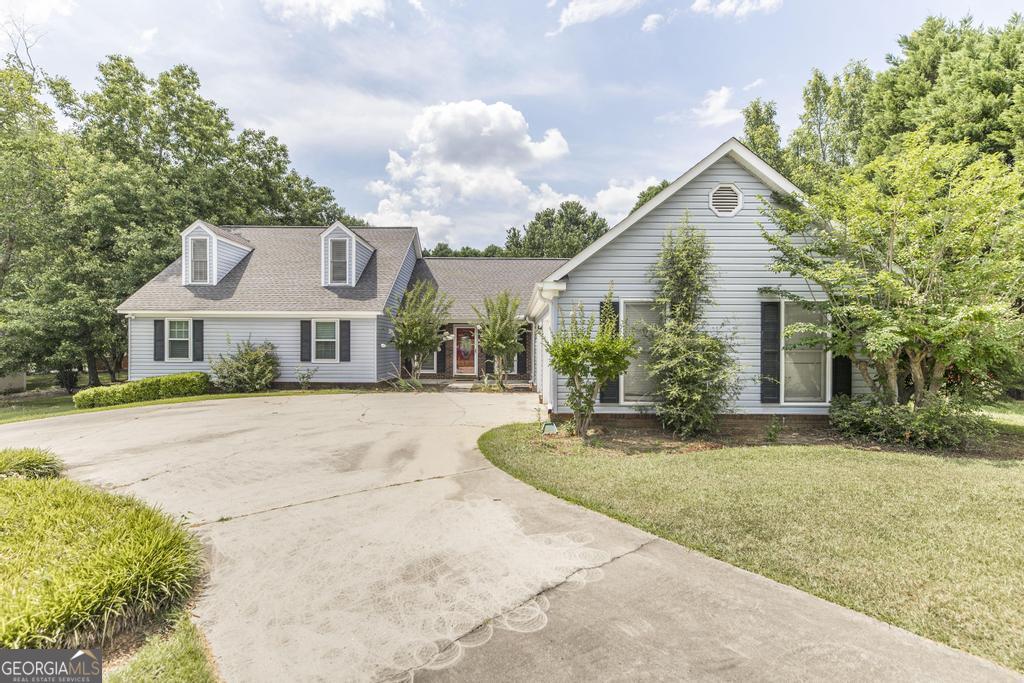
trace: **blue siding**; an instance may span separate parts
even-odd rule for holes
[[[373,250],[363,245],[363,244],[355,240],[355,276],[353,281],[354,283],[358,282],[366,266],[374,252]]]
[[[691,224],[705,230],[712,247],[711,262],[716,271],[712,292],[713,303],[708,312],[708,326],[712,329],[722,328],[732,334],[737,357],[741,365],[741,392],[733,409],[741,413],[825,413],[827,407],[785,406],[761,404],[758,377],[760,370],[760,303],[764,297],[757,291],[762,287],[779,286],[808,297],[815,291],[806,281],[769,271],[773,259],[769,247],[761,235],[759,224],[767,222],[760,210],[771,194],[770,189],[729,156],[719,160],[645,217],[627,229],[568,275],[566,291],[556,300],[559,316],[564,317],[579,303],[588,313],[596,314],[601,300],[611,285],[618,299],[652,299],[654,294],[649,272],[658,255],[663,239],[687,217]],[[743,194],[743,207],[736,216],[720,218],[709,209],[708,200],[709,192],[720,183],[735,183]],[[557,388],[558,410],[565,411],[566,383],[560,376]],[[599,412],[630,412],[637,408],[624,406],[599,406]],[[854,391],[863,391],[862,379],[854,372]]]
[[[243,259],[248,255],[251,250],[233,244],[218,238],[216,250],[217,258],[216,270],[217,274],[216,279],[218,282],[226,275]]]
[[[396,348],[390,342],[392,330],[392,326],[386,315],[378,316],[377,335],[378,339],[377,350],[377,377],[381,380],[393,377],[399,365],[399,354]],[[408,287],[416,261],[415,240],[409,246],[398,275],[386,302],[386,310],[396,311]]]

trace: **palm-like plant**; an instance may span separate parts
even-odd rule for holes
[[[520,333],[526,323],[518,314],[521,299],[513,296],[505,290],[492,298],[485,298],[483,312],[473,306],[478,318],[479,343],[482,350],[494,358],[494,377],[500,390],[504,390],[506,369],[511,359],[518,353],[524,350],[523,344],[519,341]]]

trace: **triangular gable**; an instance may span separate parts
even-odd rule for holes
[[[729,156],[773,190],[783,194],[794,194],[800,192],[797,187],[752,151],[735,138],[730,138],[715,150],[688,170],[653,198],[613,227],[549,276],[545,281],[552,282],[563,278],[634,224],[638,222],[657,208],[677,192],[722,158]]]

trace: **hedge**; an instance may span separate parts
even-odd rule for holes
[[[73,400],[76,408],[92,408],[117,405],[168,398],[201,395],[209,392],[210,384],[209,375],[201,372],[190,372],[150,378],[119,384],[85,389],[75,394]]]

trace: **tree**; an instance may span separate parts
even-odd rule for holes
[[[505,255],[502,248],[493,244],[489,245],[482,250],[468,246],[463,246],[457,250],[453,248],[445,242],[438,242],[433,248],[424,250],[424,256],[431,257],[499,257]]]
[[[777,115],[777,109],[775,101],[766,101],[756,97],[743,109],[744,123],[743,143],[775,169],[784,172],[780,130],[776,119]]]
[[[638,353],[638,341],[630,331],[620,333],[613,310],[612,294],[610,290],[601,306],[602,310],[598,322],[580,306],[572,311],[567,321],[563,321],[545,343],[552,367],[567,379],[569,393],[566,401],[573,412],[576,435],[586,437],[601,387],[627,370],[631,361]]]
[[[594,241],[608,229],[607,221],[591,210],[589,213],[579,201],[566,201],[561,203],[557,209],[547,209],[537,212],[533,220],[522,230],[513,226],[507,231],[505,249],[506,255],[516,257],[543,257],[570,258]]]
[[[410,362],[413,381],[419,381],[423,359],[427,354],[435,352],[444,340],[443,327],[447,321],[452,303],[451,299],[428,281],[420,280],[407,291],[397,312],[388,309],[388,317],[393,327],[392,334],[392,341],[402,357]]]
[[[660,181],[660,182],[650,186],[640,192],[634,205],[629,213],[633,213],[649,201],[663,190],[669,185],[669,181],[665,180]]]
[[[480,348],[484,353],[493,357],[495,379],[499,388],[504,390],[506,369],[516,354],[525,349],[519,340],[521,331],[526,323],[519,315],[520,299],[511,295],[506,290],[493,297],[484,298],[484,309],[482,313],[474,304],[473,309],[478,319],[477,324]]]
[[[666,236],[658,259],[652,269],[652,279],[658,288],[655,305],[666,314],[660,324],[647,327],[644,331],[650,338],[650,351],[646,369],[656,384],[655,411],[664,426],[677,434],[691,436],[715,430],[718,415],[724,412],[738,391],[738,364],[726,339],[705,329],[704,311],[710,300],[712,272],[710,261],[711,249],[703,233],[684,222],[675,233]]]
[[[1024,176],[1018,169],[1008,168],[997,154],[978,154],[969,143],[929,143],[926,132],[907,134],[900,149],[845,175],[842,181],[809,198],[806,205],[770,207],[768,215],[782,230],[762,233],[778,253],[773,268],[802,278],[821,287],[823,298],[810,303],[827,315],[823,323],[791,326],[786,335],[801,333],[807,345],[827,345],[835,354],[850,357],[867,384],[891,405],[912,400],[915,410],[927,405],[945,392],[955,391],[969,400],[990,396],[1024,372],[1024,315],[1017,306],[1024,296]],[[782,290],[779,294],[795,300],[799,293]],[[955,387],[949,381],[954,372],[959,379]]]

